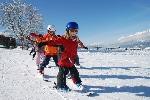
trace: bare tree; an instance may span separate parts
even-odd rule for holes
[[[10,32],[12,36],[18,37],[21,41],[22,43],[22,47],[24,42],[26,36],[30,33],[32,32],[36,32],[38,33],[42,31],[43,29],[43,20],[42,16],[38,13],[38,10],[31,5],[24,2],[26,1],[23,0],[12,0],[12,2],[6,3],[8,2],[2,3],[0,5],[0,25],[5,28]]]

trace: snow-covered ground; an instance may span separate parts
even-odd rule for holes
[[[30,51],[18,49],[20,48],[10,50],[2,48],[0,48],[0,100],[57,100],[61,100],[65,99],[70,100],[150,100],[150,51],[137,51],[115,52],[108,53],[96,52],[79,52],[80,62],[82,67],[78,69],[80,73],[80,76],[87,90],[87,91],[95,93],[90,97],[87,96],[86,93],[72,92],[65,93],[66,98],[57,93],[52,89],[54,80],[55,82],[58,71],[58,67],[54,67],[54,62],[50,62],[51,68],[45,68],[45,72],[46,76],[49,80],[49,82],[46,82],[39,78],[38,77],[36,69],[37,69],[35,62],[29,54]]]

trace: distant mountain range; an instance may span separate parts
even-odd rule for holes
[[[107,44],[107,45],[102,42],[101,43],[97,42],[87,45],[90,47],[97,47],[108,48],[112,48],[110,47],[115,48],[121,47],[124,48],[143,48],[150,47],[150,29],[149,29],[141,32],[136,32],[135,34],[127,36],[121,37],[118,39],[116,43]]]
[[[135,34],[124,37],[120,37],[118,40],[117,44],[121,47],[132,47],[130,48],[136,47],[143,48],[150,47],[150,29],[148,29],[148,30],[140,32],[136,32]]]

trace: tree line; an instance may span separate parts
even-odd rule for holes
[[[16,39],[12,37],[7,37],[3,35],[0,35],[0,45],[2,45],[7,48],[11,48],[9,47],[16,48],[17,47],[16,43]]]

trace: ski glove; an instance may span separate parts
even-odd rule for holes
[[[57,35],[57,37],[61,37],[61,35]]]
[[[83,48],[88,50],[88,47],[85,47]]]

